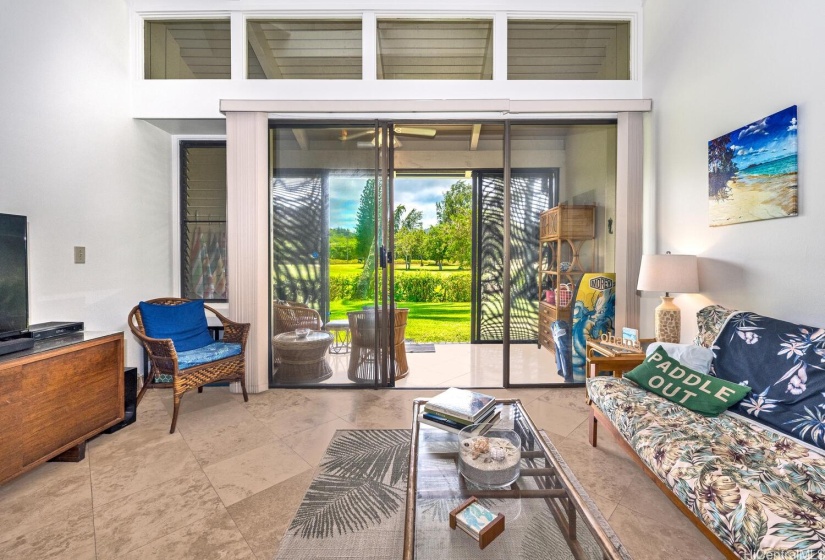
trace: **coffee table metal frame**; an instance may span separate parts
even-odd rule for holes
[[[519,479],[507,489],[481,490],[467,488],[464,479],[456,470],[462,497],[528,499],[544,499],[575,559],[587,558],[576,536],[576,524],[580,518],[584,522],[601,549],[605,560],[630,560],[630,556],[615,536],[611,536],[605,529],[606,522],[599,511],[582,496],[583,490],[561,457],[534,424],[518,399],[496,399],[497,404],[509,405],[517,408],[524,426],[535,439],[539,449],[532,451],[522,450],[522,459],[545,459],[546,468],[522,468]],[[415,527],[416,499],[420,495],[437,499],[439,490],[431,494],[417,488],[420,423],[418,419],[420,411],[429,399],[418,398],[413,401],[413,417],[409,464],[403,560],[413,560],[415,553]],[[519,481],[524,477],[535,477],[538,489],[519,489]],[[444,452],[439,455],[457,457],[457,452]],[[443,497],[456,497],[451,492]]]

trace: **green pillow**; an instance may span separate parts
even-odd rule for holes
[[[740,401],[750,392],[751,388],[697,372],[684,366],[670,356],[660,347],[646,358],[642,364],[624,376],[646,389],[687,408],[707,416],[716,416]]]

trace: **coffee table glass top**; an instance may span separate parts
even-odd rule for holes
[[[514,430],[521,438],[521,474],[514,484],[504,489],[488,489],[468,483],[458,472],[458,435],[420,423],[417,419],[427,399],[416,399],[414,407],[410,469],[408,483],[404,551],[404,559],[502,559],[629,559],[627,552],[550,441],[538,431],[518,400],[498,400],[502,416],[495,427]],[[482,551],[478,543],[460,529],[449,529],[449,511],[474,495],[485,508],[505,516],[505,531]]]

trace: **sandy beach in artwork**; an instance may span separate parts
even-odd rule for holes
[[[797,201],[798,185],[797,172],[775,175],[752,175],[736,176],[727,183],[726,197],[710,197],[710,225],[714,226],[792,216],[797,215],[798,209]]]

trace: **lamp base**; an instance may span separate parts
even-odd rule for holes
[[[655,334],[657,342],[680,343],[680,329],[681,325],[680,310],[673,302],[673,297],[666,296],[662,296],[662,303],[655,309]]]

